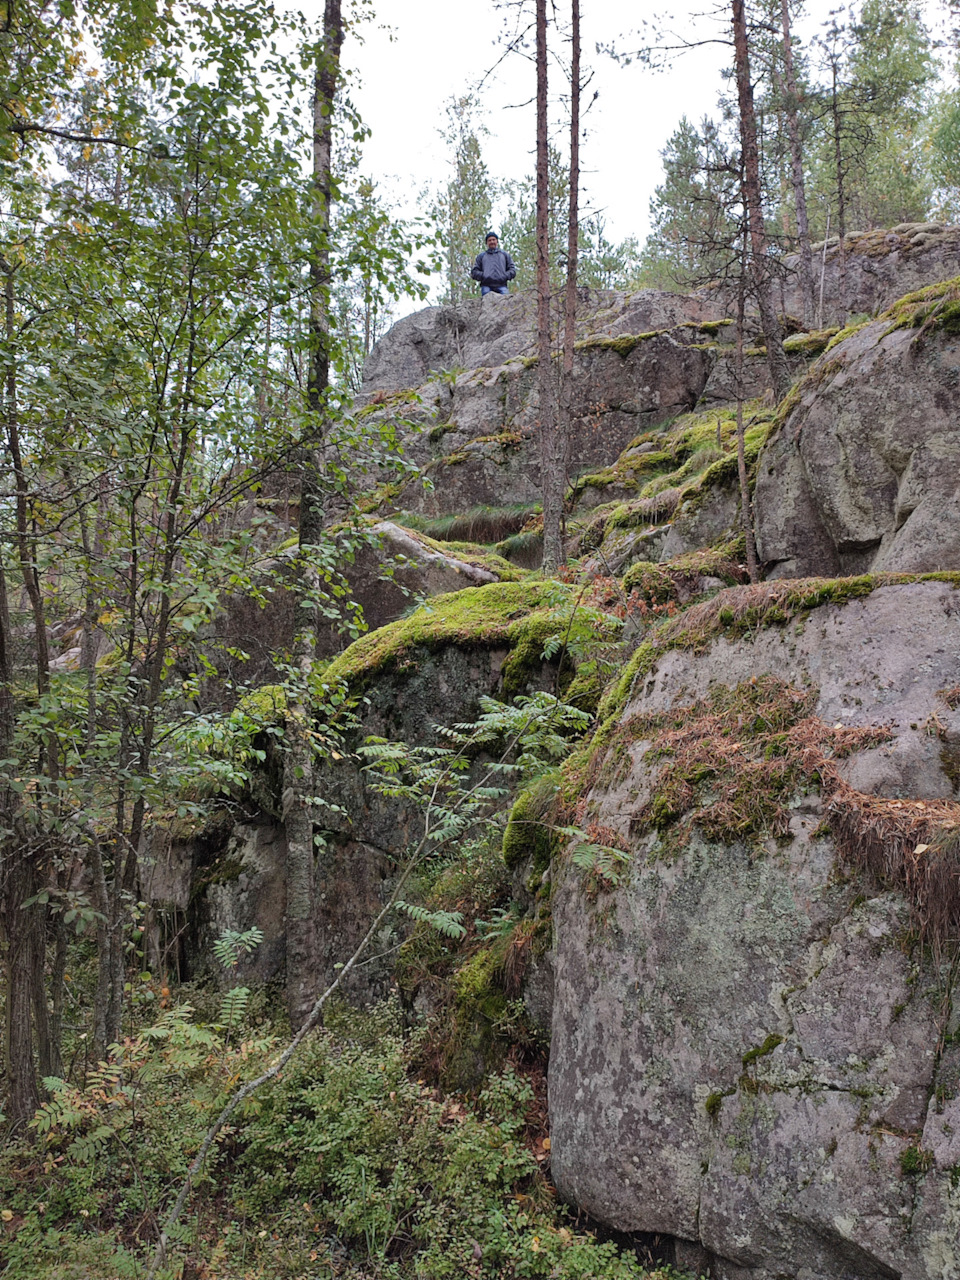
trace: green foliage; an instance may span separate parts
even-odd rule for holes
[[[255,926],[243,931],[227,929],[215,940],[212,947],[215,958],[224,968],[235,969],[243,958],[250,955],[262,943],[264,935],[261,929]]]
[[[421,905],[398,901],[397,909],[419,923],[427,925],[444,936],[458,940],[466,935],[466,929],[463,923],[462,913],[430,909]]]
[[[216,1028],[194,1023],[190,1006],[180,1005],[163,1012],[156,1022],[112,1048],[109,1059],[90,1069],[82,1086],[58,1078],[45,1081],[50,1096],[39,1109],[31,1126],[41,1144],[48,1172],[39,1209],[29,1188],[19,1184],[9,1163],[3,1173],[3,1195],[27,1215],[34,1229],[53,1228],[82,1219],[105,1229],[129,1216],[139,1222],[156,1210],[172,1181],[181,1177],[201,1135],[237,1076],[252,1074],[274,1044],[269,1036],[254,1036],[230,1051]],[[27,1245],[29,1233],[18,1244]]]
[[[650,205],[652,231],[645,244],[640,262],[644,286],[679,290],[721,275],[730,258],[730,247],[737,233],[733,213],[738,196],[735,171],[731,168],[719,127],[706,116],[698,128],[684,116],[662,152],[665,180],[656,190]]]
[[[487,697],[481,698],[481,712],[475,722],[437,728],[450,745],[411,745],[371,736],[359,750],[367,780],[382,795],[411,804],[423,814],[425,847],[433,851],[443,850],[452,839],[460,840],[497,820],[498,807],[513,783],[526,781],[563,758],[571,749],[572,739],[585,733],[590,718],[583,712],[542,691],[530,697],[518,697],[511,706]],[[453,917],[402,904],[403,911],[456,937],[461,925]],[[490,754],[476,774],[470,772],[473,760]]]
[[[472,1107],[419,1083],[408,1072],[415,1045],[381,1015],[375,1040],[356,1034],[357,1021],[319,1036],[302,1064],[286,1075],[249,1128],[235,1196],[247,1214],[265,1220],[292,1204],[309,1206],[289,1226],[306,1243],[334,1233],[382,1277],[461,1277],[476,1270],[479,1275],[621,1280],[645,1274],[634,1260],[574,1229],[554,1207],[540,1173],[526,1119],[534,1097],[527,1081],[510,1069],[487,1083]]]
[[[609,890],[617,887],[621,882],[625,866],[631,862],[630,853],[614,845],[580,838],[571,848],[571,861],[583,872],[583,881],[586,892],[590,895],[594,895],[601,890]]]
[[[469,275],[475,258],[484,248],[484,237],[491,224],[491,211],[496,188],[481,153],[481,139],[487,132],[483,125],[475,122],[476,101],[468,95],[449,98],[446,108],[447,124],[442,136],[448,145],[452,173],[433,206],[432,215],[442,229],[445,287],[440,299],[441,305],[456,306],[477,293],[477,287]]]

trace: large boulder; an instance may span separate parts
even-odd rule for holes
[[[444,727],[475,722],[485,695],[504,699],[565,686],[574,678],[577,657],[563,649],[572,636],[611,637],[619,632],[619,620],[587,605],[574,585],[540,581],[486,584],[435,597],[406,617],[368,634],[337,656],[321,674],[325,684],[336,691],[345,686],[356,707],[355,715],[338,716],[339,696],[316,710],[316,735],[331,748],[315,768],[310,795],[318,841],[315,869],[316,923],[321,981],[329,982],[355,949],[393,889],[396,875],[424,829],[424,809],[406,793],[386,794],[372,784],[358,749],[370,735],[416,748],[449,746]],[[243,805],[220,809],[199,830],[187,821],[153,827],[143,850],[143,893],[153,913],[149,944],[160,967],[192,972],[208,966],[209,943],[224,929],[261,928],[265,940],[243,972],[264,981],[282,974],[285,956],[287,850],[285,820],[295,797],[283,790],[283,759],[276,745],[288,717],[283,689],[268,686],[247,695],[243,709],[270,730],[259,739],[267,758],[253,775]],[[348,996],[363,999],[385,995],[392,982],[392,962],[402,923],[387,919],[375,950],[384,959],[367,961],[344,985]],[[551,640],[551,658],[542,656]]]
[[[960,271],[960,229],[936,222],[902,223],[892,228],[850,233],[845,237],[842,250],[837,238],[814,246],[815,291],[822,324],[844,323],[849,316],[873,314],[887,307],[907,292],[956,276]],[[798,257],[790,254],[784,259],[778,302],[780,311],[795,317],[802,317],[803,306],[799,288]]]
[[[790,577],[883,570],[919,572],[960,567],[960,433],[957,429],[957,405],[960,392],[960,338],[948,300],[942,313],[914,326],[902,308],[862,327],[820,358],[799,385],[796,403],[769,440],[759,464],[755,503],[758,549],[769,575]]]
[[[536,350],[536,300],[533,292],[473,299],[457,307],[430,307],[399,320],[376,344],[365,364],[362,391],[364,395],[422,386],[431,374],[480,368],[496,368],[517,357],[532,356]],[[723,319],[720,303],[714,295],[684,295],[646,289],[630,293],[583,289],[578,292],[577,340],[598,336],[616,337]]]
[[[946,1280],[960,1276],[960,1051],[955,953],[960,922],[960,692],[960,596],[954,583],[933,580],[899,585],[860,580],[734,588],[669,623],[640,649],[622,686],[622,711],[606,726],[585,778],[592,782],[582,818],[610,847],[625,850],[612,862],[565,862],[554,872],[555,980],[550,1075],[552,1171],[561,1196],[614,1229],[672,1235],[678,1262],[724,1280]]]
[[[340,568],[347,591],[327,602],[340,614],[339,624],[327,623],[318,638],[318,656],[330,657],[345,649],[357,624],[357,605],[366,630],[374,631],[395,621],[423,598],[518,577],[518,570],[500,557],[465,543],[451,549],[389,521],[379,521],[361,530],[359,537],[346,530],[342,531]],[[298,604],[300,593],[291,588],[296,547],[289,547],[264,560],[255,582],[256,590],[227,596],[210,629],[210,654],[223,680],[255,686],[277,680],[277,663],[289,658],[297,628],[303,623]]]

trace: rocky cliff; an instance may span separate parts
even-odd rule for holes
[[[955,948],[960,929],[960,716],[954,683],[960,670],[960,600],[956,581],[891,584],[863,579],[857,587],[803,583],[792,589],[732,588],[667,625],[633,665],[624,695],[585,768],[586,813],[627,854],[618,884],[599,884],[568,863],[560,865],[553,903],[556,974],[550,1068],[553,1169],[561,1194],[620,1229],[666,1232],[680,1240],[678,1259],[724,1280],[947,1277],[960,1274],[960,1055]]]
[[[450,943],[396,929],[381,940],[388,955],[352,987],[364,999],[399,981],[412,1013],[446,1029],[431,1068],[444,1084],[474,1088],[496,1053],[549,1054],[551,1174],[562,1197],[613,1230],[659,1237],[664,1257],[721,1280],[960,1280],[960,516],[956,411],[960,356],[960,232],[931,224],[857,236],[821,251],[825,327],[787,340],[797,380],[785,403],[773,407],[760,346],[749,349],[746,454],[765,583],[746,583],[727,307],[719,289],[690,296],[586,294],[581,298],[568,500],[569,582],[547,584],[528,574],[538,557],[536,411],[532,300],[519,295],[408,316],[374,350],[357,410],[394,422],[423,479],[370,498],[382,545],[350,570],[374,631],[335,658],[324,679],[342,680],[361,708],[352,748],[367,734],[427,747],[476,714],[482,697],[558,690],[596,718],[567,762],[516,798],[499,850],[440,873],[424,900],[474,916],[495,910],[499,930]],[[348,750],[317,779],[325,807],[317,865],[321,964],[327,976],[344,960],[391,884],[398,855],[420,820],[414,806],[374,791]],[[238,927],[260,922],[268,935],[263,977],[283,966],[283,798],[267,771],[251,824],[160,850],[154,898]],[[846,312],[874,313],[837,328],[840,270],[846,277]],[[783,311],[798,313],[790,271],[783,276]],[[404,619],[411,595],[429,598]]]

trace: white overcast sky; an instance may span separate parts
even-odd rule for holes
[[[502,57],[505,17],[490,0],[455,6],[446,0],[377,0],[377,27],[367,29],[362,47],[344,48],[344,61],[357,68],[359,85],[355,95],[363,117],[374,133],[366,147],[365,169],[400,197],[414,198],[425,185],[446,176],[447,150],[439,134],[448,98],[469,92]],[[652,74],[635,64],[622,69],[607,55],[594,53],[597,43],[631,44],[620,39],[637,21],[642,7],[624,0],[582,0],[583,62],[595,72],[585,96],[599,95],[584,118],[586,137],[582,150],[583,187],[591,207],[605,210],[609,238],[647,234],[649,200],[661,174],[660,151],[684,112],[695,120],[714,106],[726,50],[716,45],[684,55],[669,74]],[[533,101],[535,69],[532,59],[509,53],[485,82],[480,99],[489,136],[482,144],[489,168],[501,179],[534,174],[535,112]],[[564,88],[559,69],[553,67],[552,117],[559,122],[563,109],[557,98]]]
[[[421,192],[449,177],[448,151],[440,136],[449,97],[470,92],[492,67],[480,97],[483,120],[491,135],[482,142],[488,166],[498,178],[518,178],[534,173],[535,112],[533,102],[535,70],[532,60],[512,53],[502,60],[506,17],[494,0],[476,0],[471,4],[454,4],[449,0],[375,0],[376,20],[364,26],[362,43],[350,35],[343,49],[343,62],[356,73],[351,93],[373,135],[365,146],[364,172],[378,181],[381,192],[406,212],[418,212]],[[655,8],[628,0],[581,0],[583,63],[594,72],[586,97],[599,94],[584,118],[586,135],[581,154],[583,192],[588,208],[605,212],[607,237],[616,241],[632,234],[642,241],[649,230],[649,201],[662,177],[660,151],[684,114],[695,121],[715,110],[723,67],[730,63],[730,51],[724,44],[710,44],[677,57],[669,69],[655,74],[636,63],[622,67],[606,54],[595,53],[598,42],[630,49],[643,42],[634,32],[643,18],[655,19]],[[670,27],[691,37],[726,36],[726,3],[717,0],[724,23],[702,16],[713,8],[711,0],[662,0],[656,10],[668,9]],[[807,0],[807,18],[798,31],[801,39],[812,37],[840,0]],[[561,72],[552,66],[552,117],[558,124],[564,111],[556,96],[563,92]],[[942,9],[937,0],[927,0],[928,21],[936,22]],[[308,7],[322,17],[322,0],[308,0]],[[560,20],[568,17],[568,4],[558,0]]]

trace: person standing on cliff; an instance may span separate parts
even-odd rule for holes
[[[510,255],[499,247],[499,240],[497,234],[491,230],[485,236],[486,249],[478,255],[471,271],[471,277],[481,285],[481,297],[491,292],[508,295],[508,282],[516,277],[516,268]]]

